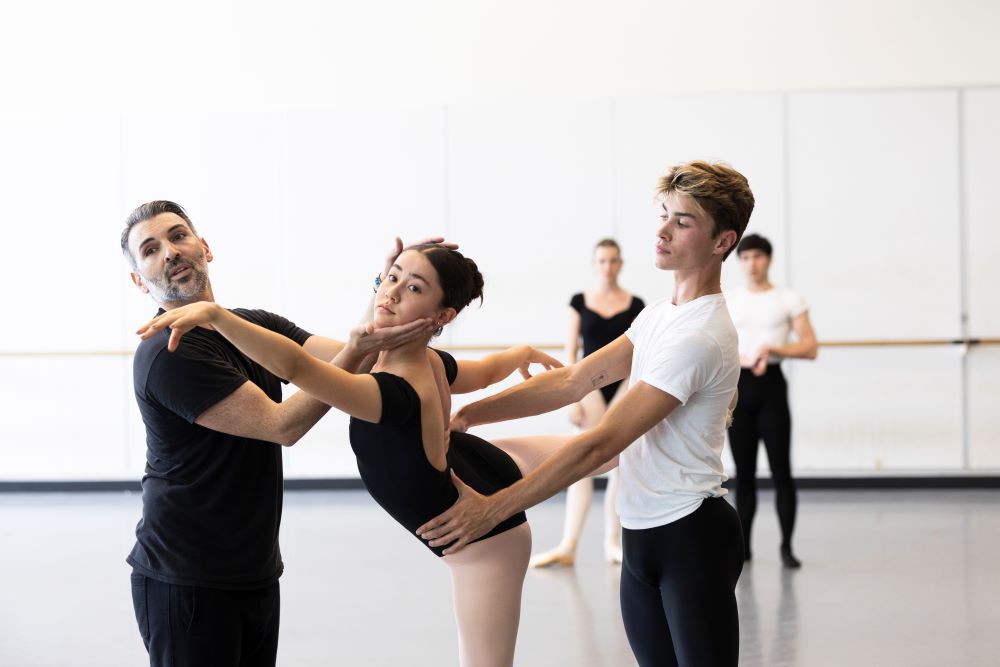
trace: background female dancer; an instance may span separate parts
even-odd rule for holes
[[[737,248],[740,264],[747,278],[746,286],[726,294],[729,308],[738,333],[741,369],[737,404],[728,433],[737,472],[736,502],[745,540],[745,560],[751,560],[751,530],[756,508],[758,443],[763,438],[775,489],[775,501],[782,539],[780,551],[783,564],[792,569],[802,565],[792,552],[792,536],[796,518],[797,500],[790,459],[791,423],[786,381],[780,367],[782,358],[816,359],[818,346],[804,299],[791,289],[774,286],[768,278],[773,246],[768,240],[756,234],[745,236]],[[788,339],[793,330],[799,340],[791,344]]]
[[[620,248],[615,240],[608,238],[598,242],[594,248],[593,265],[600,284],[595,288],[572,296],[570,303],[570,323],[566,349],[567,362],[571,364],[577,361],[581,338],[584,358],[613,341],[625,332],[645,305],[643,301],[618,285],[618,277],[623,265]],[[570,566],[574,564],[577,545],[591,504],[594,484],[592,478],[586,477],[567,488],[565,518],[562,539],[554,549],[532,556],[530,567]],[[577,428],[588,429],[598,424],[624,384],[619,381],[595,390],[570,407],[570,419]],[[615,505],[618,483],[618,470],[609,470],[604,498],[604,555],[609,562],[620,563],[622,559],[621,526]]]
[[[453,470],[479,490],[489,494],[518,480],[566,442],[566,437],[521,438],[498,442],[499,447],[468,434],[448,432],[451,394],[484,389],[519,368],[526,377],[529,364],[539,363],[550,369],[560,362],[525,345],[478,360],[455,360],[451,355],[426,347],[432,334],[380,354],[372,373],[355,375],[303,353],[299,345],[239,318],[214,303],[200,302],[169,311],[143,326],[138,332],[145,338],[171,327],[168,349],[175,349],[180,337],[195,326],[212,326],[252,359],[321,400],[351,415],[350,436],[362,479],[373,498],[413,535],[420,524],[449,507],[458,496],[449,473]],[[460,553],[442,558],[451,571],[462,665],[510,666],[513,661],[523,581],[530,553],[530,531],[522,512],[503,522]],[[379,328],[424,319],[440,330],[474,299],[481,298],[483,281],[475,263],[453,250],[431,245],[413,247],[401,253],[376,290],[374,325]],[[340,354],[355,354],[350,343]],[[431,549],[441,557],[443,546]]]

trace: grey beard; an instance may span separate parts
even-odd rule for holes
[[[154,295],[156,301],[160,303],[186,301],[205,292],[208,284],[207,274],[192,265],[193,278],[185,284],[172,283],[167,279],[166,284],[156,281],[147,281],[147,286]]]

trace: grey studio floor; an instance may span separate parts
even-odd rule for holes
[[[741,665],[904,666],[1000,665],[1000,491],[930,491],[808,491],[801,494],[797,549],[805,567],[796,573],[781,569],[777,557],[777,528],[770,493],[763,493],[755,535],[755,560],[744,569],[738,589],[741,620]],[[447,569],[387,517],[362,491],[299,492],[286,492],[282,540],[286,571],[282,579],[282,625],[278,664],[285,666],[340,665],[451,665],[457,662]],[[136,494],[7,494],[0,494],[0,664],[4,667],[61,666],[137,666],[146,661],[133,617],[125,558],[140,509]],[[595,498],[575,570],[530,571],[526,581],[516,665],[634,666],[622,628],[617,598],[618,569],[601,561],[599,494]],[[537,549],[553,544],[561,527],[563,500],[559,496],[529,513]]]

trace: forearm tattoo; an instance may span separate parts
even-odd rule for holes
[[[594,388],[599,388],[606,384],[607,376],[607,372],[603,370],[591,377],[591,383]]]

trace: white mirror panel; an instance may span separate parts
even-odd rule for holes
[[[119,284],[124,267],[118,242],[117,206],[121,180],[119,123],[112,114],[4,113],[0,115],[0,193],[7,257],[0,264],[0,278],[5,286],[5,326],[0,327],[0,351],[115,351],[121,345]]]
[[[612,150],[610,103],[606,101],[531,102],[449,107],[449,191],[451,230],[485,275],[485,299],[481,311],[475,305],[455,325],[451,340],[458,344],[562,343],[566,326],[566,308],[572,294],[583,290],[592,282],[591,253],[596,241],[613,233],[611,160]]]
[[[783,366],[789,376],[790,398],[793,414],[793,463],[795,470],[805,473],[811,471],[882,471],[905,472],[957,470],[962,468],[961,349],[957,346],[920,346],[913,347],[823,348],[817,360],[810,362],[786,362]]]
[[[900,92],[791,94],[789,112],[789,141],[790,225],[792,229],[791,270],[795,287],[810,301],[813,323],[822,340],[950,339],[960,337],[958,120],[956,91]]]
[[[997,294],[997,286],[1000,282],[1000,201],[997,196],[997,185],[1000,181],[1000,88],[963,91],[964,126],[963,165],[965,184],[964,196],[966,225],[966,248],[964,269],[967,283],[968,330],[971,337],[1000,338],[1000,298]]]

